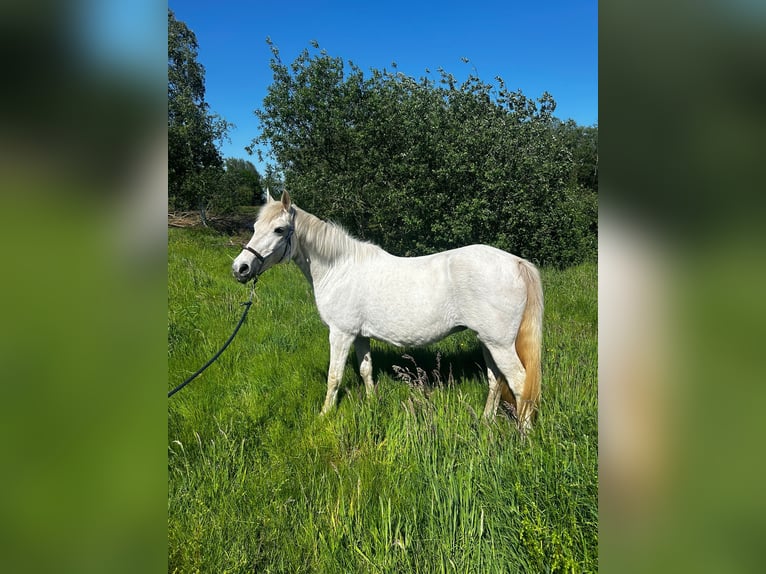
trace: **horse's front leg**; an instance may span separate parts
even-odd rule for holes
[[[354,337],[345,333],[338,332],[331,329],[329,338],[330,342],[330,362],[328,374],[326,398],[321,413],[322,415],[327,414],[336,404],[338,389],[342,378],[347,356]]]
[[[355,351],[359,367],[359,372],[364,382],[368,398],[374,391],[374,383],[372,375],[372,368],[370,344],[370,339],[367,337],[357,336],[354,343]]]

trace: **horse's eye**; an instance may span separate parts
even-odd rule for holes
[[[274,233],[281,235],[284,233],[284,228],[282,227],[278,227],[274,229]]]

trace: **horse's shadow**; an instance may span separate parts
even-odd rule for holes
[[[478,342],[459,345],[457,349],[444,350],[431,346],[412,348],[398,348],[373,342],[372,350],[373,378],[377,386],[382,378],[389,378],[403,382],[412,387],[421,389],[427,392],[435,388],[457,384],[462,380],[480,375],[484,376],[485,368],[483,356]],[[353,380],[346,379],[339,390],[338,398],[341,402],[348,393],[355,392],[364,387],[359,370],[355,354],[352,348],[346,365],[353,367],[354,375]]]

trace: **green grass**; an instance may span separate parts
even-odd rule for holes
[[[401,350],[373,342],[373,361],[378,388],[369,400],[349,357],[337,411],[325,418],[317,417],[324,398],[329,349],[326,329],[317,316],[309,286],[294,264],[273,268],[260,279],[248,320],[225,354],[200,377],[168,401],[168,572],[591,572],[597,570],[597,410],[596,265],[588,264],[562,271],[542,270],[546,299],[542,405],[539,420],[526,440],[521,439],[512,420],[502,415],[489,425],[480,419],[487,391],[480,350],[474,336],[466,331],[422,350]],[[250,289],[232,280],[228,267],[238,248],[227,247],[224,236],[197,231],[169,229],[169,389],[181,382],[212,356],[234,328]],[[410,385],[395,376],[393,365],[416,370],[406,353],[429,375],[430,386]]]

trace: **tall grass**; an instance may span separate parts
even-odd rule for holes
[[[487,391],[480,350],[474,336],[466,331],[422,350],[403,350],[372,343],[377,392],[369,400],[349,358],[336,413],[318,418],[324,395],[329,352],[326,329],[317,316],[309,286],[293,264],[274,267],[260,279],[249,318],[228,351],[198,379],[168,401],[168,534],[169,572],[585,572],[597,570],[597,486],[596,267],[590,264],[562,271],[543,270],[546,299],[543,397],[539,420],[526,440],[521,439],[512,420],[502,415],[489,424],[480,419]],[[212,233],[170,229],[169,234],[169,383],[172,388],[206,361],[234,328],[248,291],[229,277],[230,257],[239,251],[226,245],[226,238]],[[395,375],[404,368],[415,374],[421,368],[419,380]]]

